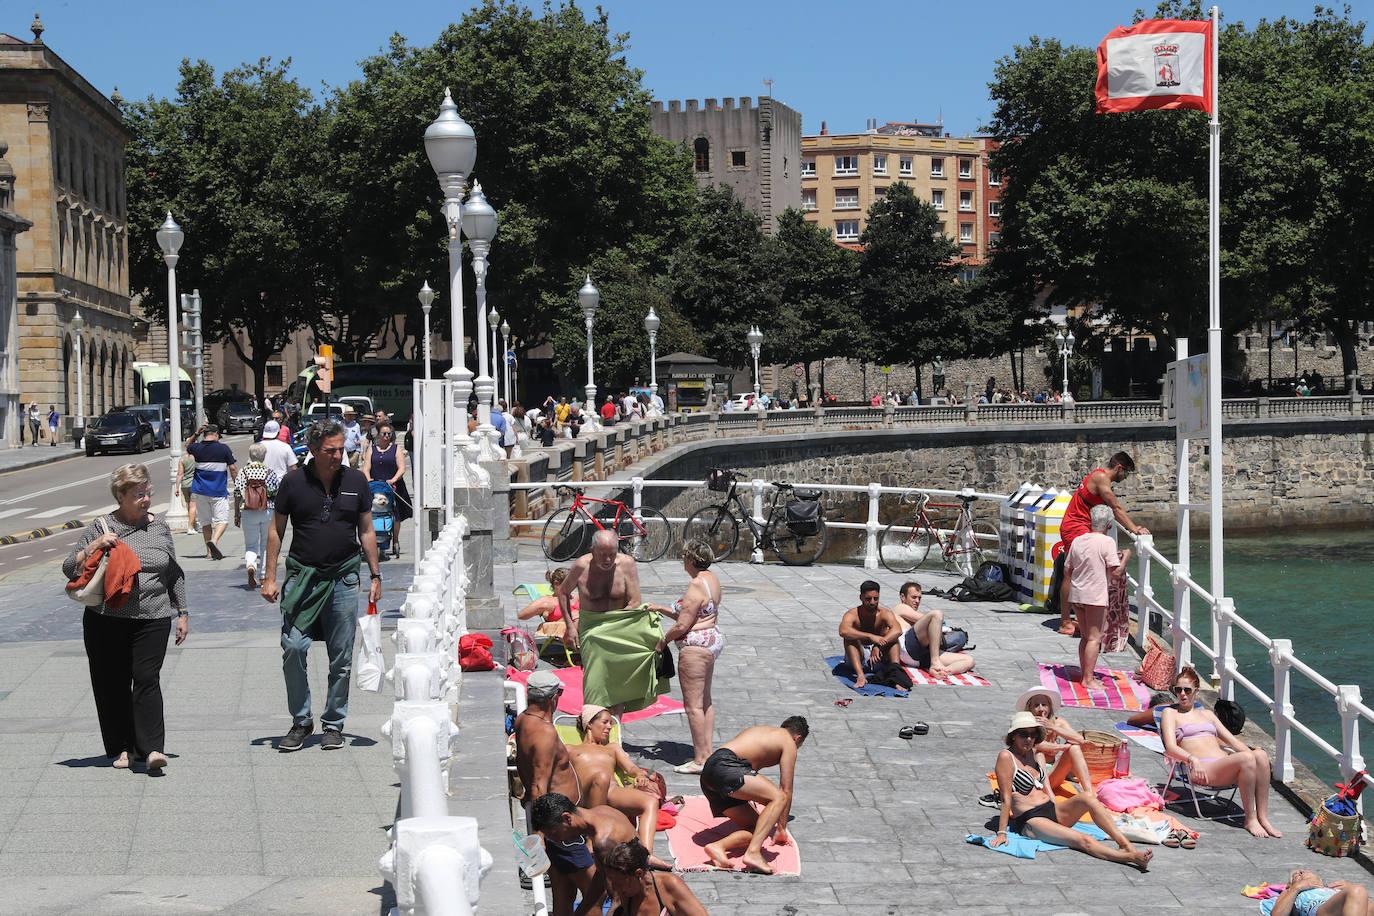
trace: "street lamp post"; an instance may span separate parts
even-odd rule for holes
[[[507,321],[503,320],[500,327],[502,338],[502,361],[504,369],[504,393],[507,406],[513,408],[514,403],[512,386],[511,367],[509,362],[510,346],[509,341],[510,327]]]
[[[1063,369],[1061,390],[1063,399],[1072,400],[1072,396],[1068,393],[1068,385],[1067,362],[1073,351],[1076,340],[1071,330],[1066,337],[1061,331],[1057,333],[1054,341],[1063,362]]]
[[[461,273],[462,265],[462,203],[466,182],[476,158],[476,143],[474,131],[460,116],[452,99],[450,89],[446,88],[439,115],[425,130],[424,141],[425,151],[439,182],[444,199],[442,209],[449,231],[448,255],[450,286],[450,331],[452,342],[452,364],[444,376],[450,381],[457,420],[452,425],[452,445],[456,452],[451,483],[456,488],[466,488],[483,477],[481,469],[471,466],[468,452],[474,444],[467,431],[467,402],[472,390],[472,375],[465,365],[465,344]]]
[[[82,347],[85,322],[78,308],[74,313],[71,325],[75,338],[75,351],[77,390],[76,409],[74,413],[74,427],[81,427],[84,439],[86,425],[85,418],[84,368]],[[84,443],[78,442],[78,447]]]
[[[476,325],[474,331],[478,344],[478,366],[479,374],[475,380],[478,412],[477,443],[479,460],[490,461],[503,460],[504,454],[499,448],[498,434],[490,421],[494,404],[495,384],[489,371],[486,295],[486,276],[490,245],[497,228],[497,215],[482,193],[480,183],[475,183],[468,201],[463,207],[463,235],[467,238],[473,258],[477,304]]]
[[[166,219],[156,232],[156,238],[167,266],[168,314],[167,328],[169,357],[169,405],[171,432],[167,524],[174,531],[182,530],[188,522],[187,510],[178,501],[177,474],[180,467],[183,448],[183,431],[181,427],[181,405],[179,345],[175,268],[179,258],[179,250],[184,240],[184,233],[168,211]]]
[[[488,313],[487,319],[491,335],[491,365],[492,373],[495,384],[493,398],[493,409],[496,409],[496,402],[497,398],[504,395],[501,366],[502,361],[500,357],[498,334],[501,317],[494,307]]]
[[[761,409],[761,392],[759,362],[763,334],[757,326],[751,326],[746,338],[752,354],[754,366],[754,409]]]
[[[587,382],[585,387],[586,403],[590,422],[594,422],[599,415],[596,408],[596,386],[593,379],[593,342],[592,333],[596,311],[599,304],[599,291],[593,286],[588,273],[585,284],[578,292],[577,297],[584,316],[587,345]]]
[[[427,381],[432,379],[431,364],[430,314],[435,294],[426,280],[418,294],[418,298],[423,312],[423,348],[425,367],[425,377]]]
[[[650,368],[651,372],[650,388],[651,396],[651,409],[657,397],[656,368],[656,335],[661,323],[651,304],[650,313],[644,318],[644,327],[649,336],[651,352]]]

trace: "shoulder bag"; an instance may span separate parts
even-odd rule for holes
[[[105,576],[109,561],[109,550],[103,552],[96,570],[85,583],[78,586],[81,577],[67,584],[66,593],[70,599],[84,606],[93,607],[103,605],[105,598]],[[102,515],[97,519],[104,534],[111,533]]]

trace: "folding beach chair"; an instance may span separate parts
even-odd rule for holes
[[[580,658],[567,645],[561,636],[548,633],[542,633],[536,628],[535,635],[539,657],[556,665],[574,667],[580,663]],[[552,589],[547,583],[526,583],[517,586],[512,590],[512,594],[523,595],[530,601],[554,594]]]
[[[1165,807],[1191,800],[1196,816],[1200,819],[1220,821],[1244,819],[1244,810],[1234,801],[1239,786],[1220,787],[1204,786],[1192,783],[1186,761],[1170,759],[1170,772],[1161,790]],[[1225,812],[1209,815],[1203,814],[1201,804],[1203,800]],[[1188,794],[1186,800],[1181,790],[1186,789]]]
[[[555,713],[553,721],[556,730],[564,744],[570,745],[582,743],[583,738],[578,723],[578,716],[568,713]],[[622,743],[622,726],[620,720],[612,717],[613,723],[609,737],[611,743]],[[617,782],[623,787],[634,787],[634,778],[617,769],[615,773]]]

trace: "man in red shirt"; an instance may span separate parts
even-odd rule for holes
[[[1105,504],[1111,508],[1116,522],[1132,534],[1149,534],[1148,528],[1134,524],[1113,493],[1112,485],[1126,480],[1137,469],[1133,460],[1125,451],[1113,454],[1104,468],[1098,468],[1090,472],[1077,487],[1061,522],[1060,535],[1062,550],[1056,558],[1050,590],[1051,601],[1056,602],[1061,618],[1060,634],[1071,635],[1074,627],[1067,595],[1068,584],[1064,575],[1065,558],[1074,538],[1091,530],[1090,511],[1096,505]]]
[[[609,424],[613,424],[616,420],[618,413],[613,396],[608,395],[600,411],[600,415],[604,423]]]

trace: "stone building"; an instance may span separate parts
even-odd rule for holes
[[[34,225],[14,212],[15,172],[5,156],[9,146],[0,138],[0,435],[7,444],[19,441],[22,404],[17,355],[18,326],[16,276],[16,252],[17,236]]]
[[[13,212],[33,224],[31,230],[19,236],[15,250],[17,307],[14,325],[15,345],[3,349],[17,356],[17,386],[21,403],[56,404],[70,430],[72,415],[94,416],[133,395],[134,318],[131,314],[128,271],[124,147],[129,137],[116,102],[101,94],[42,40],[43,25],[35,15],[31,41],[0,33],[0,139],[7,143],[14,174]],[[79,366],[76,360],[77,339],[71,323],[78,308],[85,323]],[[86,404],[77,404],[78,374],[82,376]],[[16,444],[6,425],[6,447]]]
[[[749,97],[715,99],[675,101],[651,103],[653,131],[669,141],[684,144],[692,156],[695,175],[700,185],[727,184],[748,208],[762,216],[764,231],[770,235],[775,231],[777,218],[786,208],[801,206],[801,114],[770,96],[761,96],[754,105]]]

